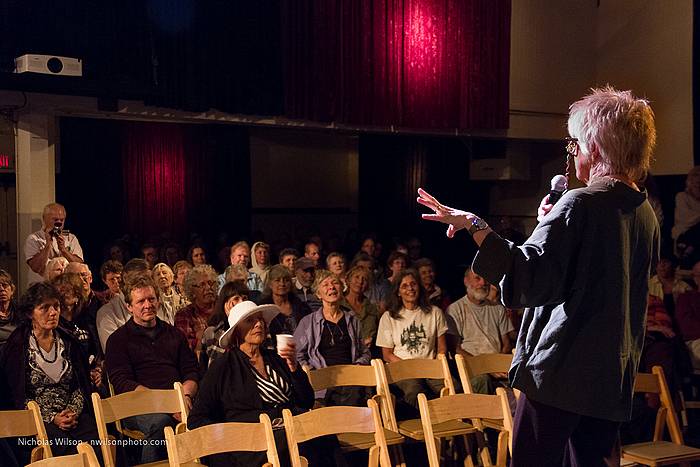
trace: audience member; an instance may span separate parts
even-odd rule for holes
[[[268,324],[273,346],[276,343],[275,338],[277,334],[293,334],[302,318],[312,312],[307,303],[303,302],[300,297],[292,291],[291,275],[286,267],[279,265],[275,265],[270,270],[268,274],[268,280],[264,291],[258,302],[261,304],[275,304],[279,310],[279,314]],[[305,258],[301,258],[298,262]]]
[[[171,242],[166,244],[163,248],[161,258],[170,268],[178,261],[182,259],[181,252],[181,246],[174,242]]]
[[[700,261],[693,266],[692,272],[693,280],[696,286],[695,290],[687,291],[678,296],[675,316],[678,328],[681,334],[683,340],[688,349],[693,368],[700,369]]]
[[[96,292],[98,299],[104,304],[111,300],[115,296],[119,294],[123,268],[123,264],[115,260],[107,260],[102,265],[100,269],[100,277],[107,288],[102,292]]]
[[[187,340],[189,346],[192,351],[199,351],[203,332],[207,328],[207,323],[213,312],[217,296],[217,278],[216,273],[210,265],[201,265],[193,268],[188,274],[185,281],[185,292],[191,303],[179,311],[175,317],[174,326],[181,331]]]
[[[208,264],[207,262],[205,249],[201,246],[197,245],[193,245],[189,250],[187,256],[187,260],[190,264],[194,266],[198,266]]]
[[[187,306],[187,304],[173,286],[174,282],[174,274],[171,268],[165,263],[157,263],[153,269],[153,277],[158,288],[159,301],[167,318],[166,322],[171,323],[175,323],[175,315],[183,308]]]
[[[180,294],[183,299],[189,304],[189,300],[186,295],[184,290],[184,285],[186,276],[193,266],[188,262],[184,260],[180,260],[172,267],[175,278],[174,281],[174,287],[176,292]]]
[[[10,274],[5,269],[0,269],[0,353],[4,344],[10,335],[16,328],[19,325],[20,319],[15,306],[14,295],[16,287]]]
[[[208,322],[208,326],[204,331],[202,337],[202,351],[199,356],[201,369],[205,371],[211,365],[213,361],[224,353],[225,349],[219,346],[219,338],[229,329],[228,316],[232,308],[240,302],[248,300],[249,290],[244,281],[229,281],[222,288],[217,298],[213,313]]]
[[[189,408],[198,388],[198,367],[196,358],[184,337],[177,329],[157,317],[158,303],[157,289],[152,279],[144,274],[125,284],[124,294],[128,309],[132,317],[109,337],[105,352],[108,374],[117,394],[135,390],[154,389],[172,389],[175,382],[182,382],[186,402]],[[166,455],[165,444],[157,441],[164,439],[163,427],[173,426],[182,419],[179,414],[146,414],[127,418],[123,422],[126,427],[143,432],[145,441],[142,447],[140,463],[145,463],[163,459]]]
[[[279,254],[279,264],[283,265],[289,269],[290,273],[294,275],[295,271],[294,270],[294,264],[298,257],[298,253],[295,249],[291,248],[286,248],[281,250]]]
[[[465,356],[475,356],[483,354],[502,353],[511,353],[515,339],[514,327],[508,318],[505,308],[500,304],[494,304],[487,301],[491,290],[491,284],[468,268],[464,276],[464,284],[466,288],[466,295],[450,305],[447,310],[448,334],[448,347],[452,351]],[[471,379],[472,388],[476,393],[490,394],[495,393],[495,388],[498,383],[497,379],[505,379],[507,375],[502,374],[481,375]]]
[[[352,261],[351,268],[358,266],[365,267],[371,272],[370,277],[370,282],[367,294],[368,299],[377,306],[380,312],[385,312],[387,299],[391,292],[391,284],[375,266],[376,262],[371,256],[363,252],[359,252]]]
[[[437,284],[435,280],[436,275],[434,262],[427,258],[421,258],[413,262],[414,263],[412,267],[418,271],[420,277],[421,283],[427,294],[429,302],[444,311],[450,303],[450,299]]]
[[[676,258],[671,255],[666,255],[661,257],[656,267],[656,273],[649,281],[649,294],[658,297],[663,301],[666,310],[672,318],[675,314],[675,304],[679,295],[691,289],[689,284],[676,276],[677,262]]]
[[[158,254],[155,245],[147,243],[141,247],[142,257],[148,264],[148,269],[152,270],[158,259]]]
[[[315,275],[314,290],[323,303],[321,308],[301,319],[294,333],[296,345],[296,354],[298,362],[313,369],[318,369],[334,365],[350,365],[355,364],[368,365],[371,357],[368,347],[363,342],[359,320],[350,309],[341,308],[340,301],[342,297],[342,285],[336,274],[322,269]],[[341,405],[362,406],[366,404],[364,387],[340,387],[326,390],[324,405]]]
[[[294,266],[295,273],[294,286],[294,293],[313,311],[320,307],[321,303],[312,291],[312,286],[316,269],[313,260],[307,257],[303,257],[296,260]]]
[[[672,237],[676,245],[676,251],[679,256],[684,267],[691,267],[694,262],[700,260],[700,166],[696,166],[691,169],[687,175],[685,191],[676,194],[675,202],[674,225],[672,229]]]
[[[49,260],[46,265],[43,276],[45,281],[49,281],[53,279],[64,272],[69,262],[66,258],[62,257],[57,257]]]
[[[217,279],[218,283],[217,293],[225,283],[228,271],[232,265],[241,264],[247,269],[249,266],[250,252],[250,248],[247,242],[243,241],[239,241],[232,246],[230,250],[230,264],[223,273],[219,275]],[[262,291],[263,284],[258,275],[254,272],[249,272],[247,283],[248,288],[251,290]]]
[[[271,266],[269,253],[270,247],[266,242],[257,242],[253,244],[251,257],[252,265],[250,271],[258,275],[262,283],[265,284],[267,278],[267,274]]]
[[[92,340],[97,355],[102,355],[102,351],[99,340],[96,323],[96,316],[99,309],[103,304],[99,299],[91,287],[93,277],[88,265],[84,263],[70,262],[65,271],[67,273],[75,273],[79,275],[82,283],[82,288],[81,290],[83,303],[79,310],[80,320],[80,324],[85,327]]]
[[[29,267],[28,276],[28,284],[44,280],[44,275],[47,263],[51,258],[62,257],[68,261],[83,262],[83,252],[77,237],[73,234],[64,229],[66,217],[66,209],[59,203],[50,203],[44,207],[42,215],[42,229],[31,234],[27,237],[24,247],[25,259]]]
[[[377,306],[368,299],[365,295],[371,281],[371,273],[368,268],[361,266],[355,266],[348,271],[347,276],[347,291],[345,295],[341,300],[340,304],[353,311],[360,323],[361,334],[363,344],[372,350],[375,342],[380,314]]]
[[[320,267],[319,263],[320,259],[320,248],[319,244],[311,241],[305,244],[304,257],[308,258],[312,261],[315,268],[319,268]]]
[[[274,305],[256,305],[248,300],[234,306],[228,317],[229,328],[220,340],[220,346],[230,350],[212,364],[202,382],[200,391],[188,419],[188,428],[193,429],[201,426],[225,422],[258,422],[260,414],[266,413],[273,422],[275,442],[283,465],[287,465],[289,459],[284,430],[278,428],[282,427],[282,409],[288,409],[297,414],[311,409],[314,403],[314,393],[305,373],[297,363],[294,344],[279,350],[279,355],[267,349],[263,345],[267,336],[269,323],[280,310]],[[209,467],[238,465],[243,466],[258,466],[268,461],[264,452],[239,452],[210,456]]]
[[[346,261],[344,255],[338,252],[331,252],[326,258],[326,265],[327,269],[337,276],[341,282],[343,286],[343,290],[347,290],[346,279]]]
[[[394,285],[396,280],[402,271],[406,269],[408,264],[408,258],[406,254],[399,251],[393,251],[389,256],[387,262],[387,266],[389,274],[388,280],[392,286]]]
[[[388,312],[383,314],[380,320],[377,335],[377,346],[382,348],[383,359],[389,363],[405,359],[436,358],[438,353],[447,354],[447,348],[445,335],[448,329],[443,313],[440,309],[429,304],[425,292],[420,285],[418,273],[412,269],[406,269],[397,273],[388,304]],[[420,392],[430,396],[438,396],[444,382],[437,379],[411,379],[395,383],[403,400],[411,406],[418,410],[417,396]]]
[[[57,456],[74,453],[78,442],[96,442],[99,438],[91,405],[90,395],[94,389],[89,376],[88,359],[78,341],[69,333],[59,327],[61,297],[55,287],[47,283],[36,283],[29,288],[19,301],[17,310],[23,321],[9,337],[0,356],[0,385],[4,385],[0,402],[6,408],[18,410],[26,408],[27,401],[34,400],[39,405],[53,454]]]

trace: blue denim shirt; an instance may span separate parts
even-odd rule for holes
[[[296,344],[297,360],[302,365],[307,365],[312,368],[317,369],[327,367],[324,357],[320,354],[319,349],[324,319],[322,307],[314,312],[304,317],[299,323],[294,334]],[[360,322],[352,311],[342,309],[347,325],[350,338],[352,343],[351,348],[352,364],[360,364],[369,365],[371,357],[369,349],[364,345],[360,328]]]

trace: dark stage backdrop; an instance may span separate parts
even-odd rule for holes
[[[88,262],[95,268],[106,257],[104,248],[116,239],[127,235],[135,245],[150,241],[175,241],[187,246],[194,234],[211,240],[223,231],[237,238],[246,238],[250,229],[250,166],[247,130],[241,127],[210,125],[192,125],[61,118],[59,171],[57,178],[57,200],[66,205],[68,215],[67,226],[80,237]]]

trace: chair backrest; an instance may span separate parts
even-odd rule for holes
[[[276,448],[270,418],[265,414],[260,414],[260,423],[221,423],[209,425],[176,434],[171,427],[165,427],[165,433],[170,467],[178,467],[182,464],[192,462],[201,457],[226,452],[249,451],[259,452],[266,451],[268,462],[274,467],[279,467],[280,463]]]
[[[37,441],[37,447],[41,454],[31,454],[34,459],[36,455],[40,458],[48,458],[52,456],[50,445],[38,404],[34,401],[29,401],[27,405],[27,409],[21,410],[0,411],[0,438],[11,437],[35,436]]]
[[[382,414],[388,428],[394,431],[398,431],[398,425],[392,401],[393,397],[388,386],[395,382],[410,379],[419,378],[442,379],[445,386],[443,390],[448,394],[456,394],[446,356],[439,353],[437,359],[415,359],[386,363],[378,359],[372,360],[372,366],[374,367],[378,394],[387,402],[382,404]]]
[[[100,447],[103,455],[103,461],[106,467],[113,467],[115,461],[112,455],[112,450],[108,441],[109,437],[106,425],[126,418],[138,415],[164,413],[181,413],[182,421],[186,423],[187,419],[187,408],[181,383],[176,382],[172,390],[136,390],[103,399],[96,392],[92,394],[92,399],[98,433],[101,441]]]
[[[330,388],[344,386],[356,386],[373,387],[377,384],[374,368],[369,365],[333,365],[328,367],[319,369],[311,369],[304,366],[304,370],[307,374],[312,387],[316,391],[324,390]]]
[[[457,365],[461,383],[465,393],[474,393],[470,380],[474,377],[485,374],[494,373],[507,373],[511,366],[513,355],[509,354],[495,353],[497,354],[485,354],[465,357],[459,354],[454,357]]]
[[[92,447],[89,444],[81,443],[77,446],[78,454],[48,458],[31,463],[26,467],[100,467],[98,460]]]
[[[672,442],[679,445],[684,444],[683,436],[663,370],[661,366],[653,366],[651,374],[647,373],[638,373],[634,385],[634,392],[649,393],[659,394],[660,406],[656,420],[653,441],[661,441],[663,437],[664,426],[668,427],[670,437]]]
[[[501,389],[497,395],[469,394],[446,395],[429,401],[423,393],[418,395],[418,401],[426,446],[431,467],[438,467],[440,463],[433,430],[433,425],[456,419],[479,419],[484,418],[502,420],[511,415],[506,392]],[[499,434],[498,457],[498,465],[505,465],[509,436],[508,431],[503,431]]]
[[[345,433],[374,433],[375,445],[379,450],[380,464],[384,467],[389,467],[390,463],[383,429],[378,407],[375,401],[371,399],[367,401],[368,407],[335,406],[318,408],[295,416],[287,409],[283,410],[284,423],[291,461],[294,467],[301,467],[303,462],[299,454],[298,444],[321,436]]]

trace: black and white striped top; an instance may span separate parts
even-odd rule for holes
[[[291,390],[289,383],[276,372],[266,362],[265,367],[269,380],[260,375],[257,371],[253,370],[256,381],[257,387],[263,402],[273,405],[280,405],[290,402]]]

